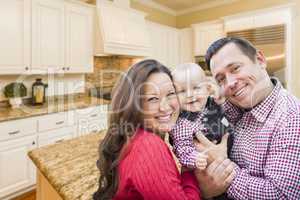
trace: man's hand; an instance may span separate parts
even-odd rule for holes
[[[222,138],[222,141],[218,144],[216,144],[210,141],[201,133],[196,133],[196,138],[197,138],[199,142],[196,142],[195,140],[195,145],[197,149],[201,152],[206,152],[206,153],[208,156],[208,164],[212,163],[215,160],[219,158],[225,159],[226,157],[227,159],[227,143],[229,135],[227,132]]]
[[[218,158],[209,165],[206,169],[207,170],[200,170],[196,169],[195,172],[196,177],[200,186],[200,189],[204,198],[209,198],[217,196],[225,192],[233,180],[235,176],[235,174],[234,169],[235,165],[231,160],[227,159]]]

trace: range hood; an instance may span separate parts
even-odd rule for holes
[[[145,57],[150,55],[151,49],[149,36],[149,32],[147,27],[145,17],[145,13],[138,11],[134,9],[130,8],[129,0],[116,0],[112,1],[106,0],[97,0],[96,12],[96,16],[95,23],[96,21],[95,41],[95,56],[110,55],[119,55],[137,57]]]

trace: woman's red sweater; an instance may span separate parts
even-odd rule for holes
[[[150,132],[148,132],[143,129],[138,129],[135,135],[123,153],[123,157],[118,168],[119,178],[119,183],[118,190],[113,200],[127,200],[125,199],[136,200],[142,199],[147,200],[185,200],[189,199],[198,200],[200,199],[200,193],[196,178],[192,172],[185,172],[180,175],[170,150],[164,141],[158,136]]]

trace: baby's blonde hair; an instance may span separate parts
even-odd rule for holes
[[[190,77],[194,75],[197,75],[197,73],[204,79],[206,78],[204,70],[197,64],[195,63],[182,63],[184,64],[180,64],[173,69],[175,70],[172,70],[172,75],[174,79],[175,82],[178,77],[178,76],[186,78]]]

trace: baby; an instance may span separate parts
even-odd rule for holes
[[[194,145],[193,140],[197,134],[203,134],[210,140],[220,142],[225,130],[219,129],[229,126],[228,122],[225,117],[220,106],[216,104],[214,100],[210,95],[212,95],[212,90],[217,91],[217,85],[208,80],[200,66],[194,63],[186,63],[176,67],[172,74],[174,81],[180,104],[181,110],[178,120],[170,135],[173,145],[175,153],[182,165],[189,168],[197,168],[201,170],[205,169],[207,164],[207,159],[208,157],[205,152],[199,152]],[[212,127],[216,127],[218,129],[212,129]]]

